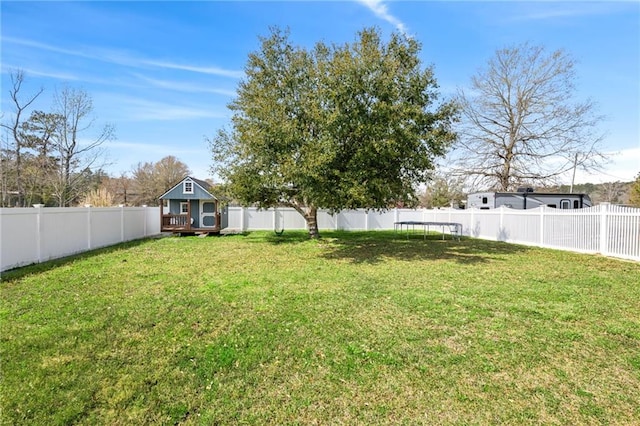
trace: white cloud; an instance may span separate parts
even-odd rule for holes
[[[632,148],[626,148],[614,153],[609,153],[610,157],[610,163],[606,165],[603,172],[590,175],[583,173],[575,178],[577,182],[579,177],[581,182],[599,183],[620,181],[627,182],[632,181],[640,172],[640,146]]]
[[[580,169],[576,169],[575,180],[575,184],[593,183],[593,184],[614,182],[618,181],[625,182],[633,181],[640,171],[640,147],[625,148],[616,152],[608,152],[604,154],[609,157],[609,162],[603,165],[603,170],[590,173]],[[560,181],[566,184],[570,184],[572,179],[573,169],[560,176]]]
[[[74,56],[90,58],[94,58],[94,56],[85,53],[77,50],[66,49],[44,43],[34,41],[30,40],[11,37],[2,37],[2,41],[5,43],[11,43],[34,48],[42,50]]]
[[[154,154],[162,156],[173,155],[175,151],[175,146],[171,145],[172,146],[150,143],[146,143],[114,140],[114,141],[105,142],[103,146],[106,148],[117,150],[121,150],[124,152],[140,152],[146,154]],[[202,154],[202,149],[190,149],[185,146],[180,146],[180,153]]]
[[[157,120],[161,121],[182,120],[205,118],[223,118],[227,116],[223,113],[219,113],[211,110],[211,108],[191,106],[183,106],[165,103],[147,101],[139,100],[128,102],[128,109],[125,103],[124,108],[130,112],[127,115],[128,119],[136,121]]]
[[[39,70],[23,67],[25,66],[17,66],[9,64],[3,64],[3,71],[10,71],[14,69],[23,71],[26,75],[31,76],[36,76],[55,79],[67,81],[76,81],[81,80],[79,77],[73,74],[58,72],[55,71]]]
[[[227,118],[228,113],[224,107],[217,107],[213,105],[198,104],[192,103],[185,103],[178,100],[172,101],[158,101],[124,95],[114,94],[101,94],[97,99],[101,104],[106,106],[102,109],[102,116],[113,122],[158,121],[169,121],[190,120],[206,118],[220,119],[221,118]]]
[[[509,17],[505,17],[507,22],[551,20],[587,16],[594,16],[605,15],[619,12],[628,6],[623,2],[605,2],[601,3],[597,2],[561,2],[542,1],[544,2],[523,3],[523,9],[527,9],[523,13]],[[635,2],[625,2],[631,4]]]
[[[194,93],[207,93],[221,95],[231,97],[235,96],[236,92],[233,90],[214,88],[208,87],[202,84],[196,84],[172,81],[153,79],[140,74],[132,74],[136,77],[157,88],[170,89],[176,91]]]
[[[134,68],[149,67],[180,70],[203,74],[234,78],[240,78],[245,75],[243,71],[235,70],[229,70],[214,66],[200,66],[185,64],[180,64],[171,62],[140,58],[137,55],[126,52],[102,49],[91,46],[85,46],[80,49],[72,49],[62,48],[48,44],[25,39],[9,37],[3,37],[2,41],[60,54],[105,62]]]
[[[399,19],[390,13],[388,9],[387,5],[384,0],[356,0],[365,6],[369,9],[378,17],[382,19],[395,26],[397,30],[403,34],[407,35],[407,28],[405,24]]]
[[[228,70],[213,66],[206,67],[180,64],[168,62],[152,60],[140,60],[141,64],[149,65],[161,68],[180,70],[212,75],[235,78],[240,78],[244,76],[244,71]]]

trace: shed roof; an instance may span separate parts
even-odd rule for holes
[[[182,179],[174,185],[172,187],[159,197],[159,199],[168,199],[170,194],[185,181],[189,180],[191,181],[211,198],[216,199],[219,198],[211,193],[212,185],[205,181],[188,176]]]

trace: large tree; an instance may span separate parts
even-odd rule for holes
[[[574,60],[563,50],[548,52],[543,47],[524,44],[498,50],[485,69],[480,71],[472,78],[469,90],[459,92],[458,100],[462,110],[462,117],[458,142],[454,153],[457,160],[456,169],[460,174],[473,178],[473,186],[507,191],[521,185],[545,184],[576,167],[595,172],[602,164],[605,158],[598,148],[603,136],[598,130],[598,125],[601,120],[592,101],[576,101],[575,85],[576,77]]]
[[[454,138],[450,126],[456,112],[453,103],[436,104],[437,86],[431,67],[423,67],[419,58],[420,46],[417,41],[395,33],[386,43],[376,29],[364,29],[354,43],[341,45],[317,44],[310,50],[292,45],[287,32],[272,28],[270,36],[261,39],[261,50],[250,54],[245,69],[246,77],[239,85],[236,98],[229,106],[233,113],[231,130],[221,130],[210,140],[214,161],[213,171],[224,179],[232,196],[246,204],[257,204],[261,209],[280,205],[293,207],[306,219],[310,237],[318,237],[317,212],[320,207],[336,211],[347,208],[385,209],[398,203],[413,204],[417,201],[416,190],[419,184],[427,181],[436,157],[444,154]]]

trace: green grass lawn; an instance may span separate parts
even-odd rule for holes
[[[281,238],[270,233],[205,238],[175,237],[133,242],[75,257],[7,272],[0,283],[1,420],[3,424],[53,425],[58,424],[429,424],[640,424],[640,263],[470,239],[442,241],[438,236],[405,238],[390,232],[351,233],[325,232],[319,241],[308,240],[304,233],[286,232]]]

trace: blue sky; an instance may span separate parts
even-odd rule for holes
[[[211,161],[205,138],[229,123],[230,113],[225,106],[232,100],[249,52],[259,49],[259,36],[268,35],[270,26],[290,27],[293,43],[310,48],[316,41],[341,43],[354,40],[358,30],[377,25],[385,35],[397,29],[421,41],[423,64],[433,65],[443,97],[453,96],[457,88],[467,88],[472,75],[483,66],[498,48],[525,42],[544,45],[550,50],[564,48],[577,60],[577,98],[592,98],[606,118],[601,127],[607,134],[602,148],[615,154],[604,175],[578,175],[577,182],[600,182],[632,179],[640,170],[640,2],[474,2],[390,1],[367,0],[321,2],[295,1],[268,2],[258,1],[223,2],[91,1],[59,2],[1,1],[2,112],[5,120],[13,111],[8,99],[9,71],[20,68],[26,72],[25,95],[42,87],[46,89],[33,108],[50,110],[55,90],[65,84],[85,89],[94,99],[95,131],[107,122],[116,126],[117,139],[107,144],[111,164],[106,170],[115,175],[131,170],[138,162],[155,161],[172,154],[188,165],[196,177],[208,178]]]

